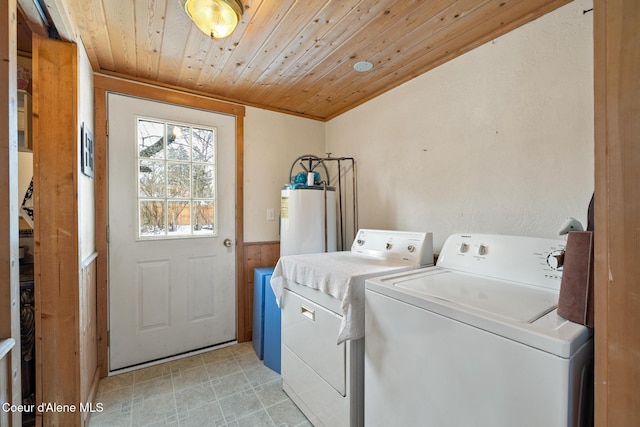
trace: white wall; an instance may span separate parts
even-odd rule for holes
[[[280,190],[289,180],[289,172],[293,161],[299,156],[309,154],[325,156],[325,123],[303,118],[250,107],[246,107],[244,139],[244,242],[279,241]],[[274,209],[275,221],[267,221],[267,212],[270,208]]]
[[[80,162],[81,156],[80,150],[81,144],[81,134],[80,125],[83,123],[93,136],[95,142],[94,121],[94,96],[93,73],[88,56],[82,43],[78,38],[78,79],[79,83],[78,94],[78,160],[77,164],[78,184],[78,194],[79,258],[80,263],[95,251],[95,180],[82,174]]]
[[[22,212],[20,208],[24,199],[24,197],[33,177],[33,156],[32,152],[18,152],[18,187],[17,200],[18,212],[22,218]],[[33,255],[34,253],[34,249],[33,236],[29,237],[23,237],[19,239],[20,246],[26,248],[26,253]],[[19,56],[17,56],[17,63],[28,70],[32,75],[32,63],[30,58]],[[31,86],[26,90],[31,94]]]
[[[19,207],[21,206],[24,199],[25,194],[31,182],[33,175],[33,154],[30,152],[18,152],[18,198],[17,202]]]
[[[433,70],[334,119],[327,123],[327,151],[350,153],[357,159],[359,187],[359,227],[364,228],[383,228],[434,231],[434,247],[439,250],[448,235],[459,232],[518,234],[554,238],[560,226],[569,215],[586,224],[586,213],[594,183],[592,13],[582,14],[591,7],[591,0],[577,0]]]

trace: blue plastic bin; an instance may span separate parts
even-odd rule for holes
[[[275,268],[258,268],[254,270],[254,301],[253,324],[253,346],[256,353],[260,359],[264,360],[264,365],[280,374],[281,368],[281,312],[276,303],[275,295],[270,284],[270,279]]]

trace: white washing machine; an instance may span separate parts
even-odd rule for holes
[[[490,426],[495,427],[532,426],[541,427],[586,425],[590,409],[592,378],[593,341],[590,329],[558,317],[556,310],[562,271],[556,256],[562,253],[565,241],[509,236],[472,234],[449,236],[435,266],[368,280],[366,284],[365,393],[365,422],[367,426]]]
[[[350,251],[284,256],[278,262],[270,281],[282,310],[282,342],[281,369],[283,389],[311,422],[316,426],[362,426],[364,421],[363,397],[364,345],[364,286],[366,278],[433,265],[432,233],[377,230],[359,230]]]

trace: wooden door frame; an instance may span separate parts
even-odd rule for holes
[[[18,209],[17,202],[18,189],[17,152],[18,137],[17,130],[17,68],[17,12],[15,0],[10,0],[0,5],[0,56],[4,59],[0,66],[0,156],[0,173],[2,177],[0,185],[0,197],[2,201],[0,212],[0,256],[2,260],[0,267],[0,402],[8,401],[17,404],[22,403],[20,365],[21,367],[19,303]],[[0,425],[20,425],[23,420],[20,412],[5,412],[0,409]]]
[[[107,127],[107,93],[117,93],[198,109],[235,116],[236,120],[236,205],[235,213],[236,233],[236,304],[237,340],[240,342],[249,340],[245,333],[246,329],[244,312],[250,308],[245,307],[245,293],[243,263],[243,169],[244,125],[245,107],[217,100],[202,94],[190,93],[172,88],[149,83],[138,82],[96,73],[94,77],[95,105],[95,157],[96,249],[98,253],[97,294],[98,316],[98,362],[102,378],[108,375],[108,251],[107,235],[108,213]]]

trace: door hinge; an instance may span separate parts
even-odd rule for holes
[[[110,241],[110,227],[111,226],[107,225],[106,230],[106,240],[108,244]]]
[[[108,329],[107,334],[107,346],[110,346],[110,332]]]
[[[107,119],[106,122],[106,136],[109,136],[109,123]]]

